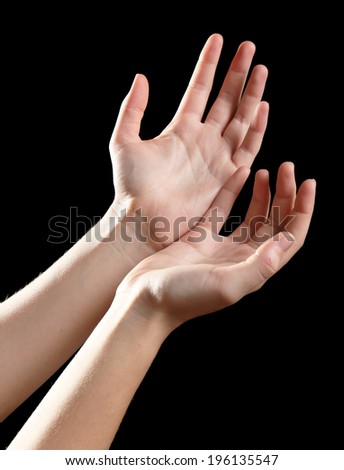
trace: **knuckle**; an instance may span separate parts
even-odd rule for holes
[[[261,266],[259,270],[260,278],[261,281],[264,282],[274,275],[276,273],[277,269],[277,264],[275,260],[274,260],[269,256],[263,256]]]
[[[190,89],[195,92],[202,93],[207,89],[206,83],[202,81],[198,78],[198,79],[191,82],[190,83]]]
[[[251,122],[244,113],[237,112],[235,116],[235,120],[242,126],[245,127],[249,127],[251,123]]]

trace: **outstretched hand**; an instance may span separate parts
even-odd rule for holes
[[[239,167],[244,165],[250,167],[260,148],[267,124],[268,112],[268,104],[261,101],[267,77],[267,68],[259,64],[254,68],[243,94],[243,91],[255,50],[254,44],[250,42],[243,42],[233,60],[220,92],[208,115],[204,118],[204,113],[211,89],[223,42],[222,37],[216,34],[209,38],[200,56],[189,85],[173,120],[159,136],[151,140],[143,141],[139,138],[140,125],[148,100],[148,81],[143,75],[137,75],[129,93],[123,102],[110,144],[110,150],[113,164],[115,189],[116,193],[114,207],[117,216],[124,209],[131,213],[140,208],[143,217],[149,220],[157,216],[163,216],[172,224],[175,219],[183,217],[185,222],[178,237],[189,231],[188,222],[192,217],[204,215],[223,186]],[[155,248],[162,248],[175,240],[177,235],[171,233],[164,244],[153,243]]]
[[[293,163],[283,163],[280,168],[277,180],[276,191],[269,217],[270,197],[268,171],[260,170],[256,175],[252,199],[244,222],[228,237],[219,237],[220,224],[214,232],[214,225],[210,220],[213,209],[217,209],[217,217],[225,219],[250,172],[246,167],[240,168],[221,191],[203,220],[192,230],[179,240],[161,251],[145,259],[130,272],[119,288],[117,294],[118,298],[130,297],[133,292],[138,293],[148,312],[159,312],[174,327],[194,317],[221,309],[236,302],[246,295],[258,289],[273,275],[292,258],[304,242],[312,216],[315,196],[315,180],[305,180],[296,194],[296,187]]]

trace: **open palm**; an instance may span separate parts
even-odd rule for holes
[[[268,114],[268,104],[261,101],[267,76],[267,69],[261,65],[254,68],[244,93],[243,91],[255,49],[252,43],[246,42],[241,45],[233,61],[218,97],[204,121],[203,116],[212,86],[215,72],[222,46],[222,37],[214,34],[208,40],[202,52],[189,85],[173,120],[159,136],[152,140],[142,141],[139,136],[140,125],[148,100],[148,82],[142,74],[137,76],[129,93],[123,103],[111,141],[110,146],[114,171],[114,178],[116,193],[115,204],[133,209],[141,209],[142,215],[150,219],[157,216],[163,216],[172,223],[176,218],[184,217],[186,222],[192,217],[201,216],[206,212],[222,187],[241,165],[250,166],[259,150],[266,127]],[[188,230],[187,223],[184,224],[180,236]],[[171,243],[177,236],[171,234],[167,243]]]
[[[227,215],[248,175],[249,170],[241,167],[219,194],[212,207],[202,222],[178,241],[142,261],[126,278],[118,291],[118,295],[127,294],[128,290],[138,289],[146,293],[143,297],[149,306],[149,311],[160,311],[167,315],[172,323],[176,326],[196,316],[218,310],[234,303],[247,294],[259,288],[274,274],[289,261],[302,245],[308,230],[313,210],[315,193],[315,185],[313,180],[307,180],[301,186],[297,194],[293,167],[292,163],[284,163],[280,168],[277,181],[276,191],[269,217],[270,194],[267,170],[262,170],[257,173],[251,202],[245,220],[237,230],[228,237],[219,237],[209,221],[209,217],[214,207],[218,210],[218,214]],[[275,207],[279,208],[279,219],[274,214]]]

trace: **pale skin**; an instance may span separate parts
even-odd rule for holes
[[[187,241],[188,233],[179,241],[143,260],[128,274],[119,287],[112,306],[76,356],[52,388],[11,444],[9,449],[108,449],[135,392],[164,340],[174,328],[197,316],[231,305],[247,294],[258,289],[292,257],[304,242],[312,215],[315,193],[315,180],[304,181],[297,195],[292,163],[285,163],[280,168],[273,205],[279,203],[283,214],[294,216],[286,231],[273,234],[276,228],[273,221],[258,228],[245,243],[239,244],[234,241],[235,233],[221,242],[215,240],[210,236],[200,243]],[[257,173],[253,196],[246,220],[241,228],[245,227],[250,217],[267,214],[269,206],[269,192],[267,172],[261,171]],[[226,212],[232,205],[248,173],[248,169],[242,167],[232,178],[213,204]],[[267,234],[269,238],[264,244],[253,240]]]
[[[230,305],[259,287],[294,255],[305,239],[314,206],[315,184],[311,179],[304,182],[297,195],[292,163],[285,163],[280,170],[274,202],[284,215],[293,214],[294,218],[284,230],[292,233],[294,241],[290,242],[280,233],[279,240],[260,243],[262,233],[272,235],[277,228],[273,223],[261,225],[245,243],[236,243],[231,236],[220,242],[212,239],[208,222],[201,221],[191,232],[184,225],[178,242],[172,233],[162,244],[152,236],[147,243],[136,241],[126,244],[119,236],[121,222],[111,223],[111,218],[125,209],[130,216],[139,207],[148,218],[161,214],[171,221],[183,215],[188,220],[195,216],[208,216],[213,207],[226,217],[249,172],[249,168],[259,150],[267,123],[268,105],[261,101],[267,75],[266,67],[260,66],[254,68],[243,95],[243,90],[254,52],[254,46],[251,42],[242,43],[233,61],[218,97],[205,120],[203,116],[222,45],[222,37],[214,34],[206,44],[184,97],[172,122],[155,140],[140,141],[139,131],[148,96],[148,85],[145,77],[138,75],[122,106],[110,144],[116,192],[115,200],[100,223],[104,237],[110,236],[115,241],[104,243],[93,235],[91,244],[83,239],[38,279],[0,306],[0,415],[3,419],[39,386],[88,339],[12,443],[11,449],[105,449],[109,447],[133,395],[167,335],[186,320]],[[257,173],[252,201],[243,227],[256,215],[266,215],[270,204],[267,171]],[[189,238],[201,228],[209,235],[200,243]]]
[[[150,218],[161,214],[171,221],[184,215],[188,221],[193,216],[203,216],[222,187],[240,166],[251,166],[260,148],[267,123],[269,104],[261,101],[267,77],[267,68],[261,65],[254,68],[247,86],[245,93],[241,96],[255,49],[253,44],[249,42],[243,43],[233,61],[218,98],[203,123],[202,118],[212,85],[214,75],[222,44],[222,38],[214,34],[205,46],[190,82],[189,87],[172,121],[157,139],[142,142],[139,137],[140,122],[147,104],[148,94],[148,84],[146,78],[140,75],[136,76],[131,93],[123,103],[110,144],[116,178],[115,184],[119,202],[115,201],[115,208],[118,212],[126,200],[125,207],[141,207],[144,214]]]
[[[242,44],[233,60],[218,97],[205,123],[200,122],[210,92],[222,45],[222,36],[212,35],[206,43],[180,106],[170,125],[155,139],[143,142],[139,136],[140,123],[147,103],[148,85],[145,76],[137,76],[129,93],[122,105],[111,141],[110,148],[114,171],[115,198],[99,225],[104,238],[114,239],[112,243],[102,243],[96,235],[99,226],[91,231],[91,242],[86,242],[85,237],[36,280],[0,305],[0,420],[4,419],[42,384],[80,347],[109,308],[119,284],[129,271],[142,260],[172,242],[172,236],[163,245],[152,241],[143,243],[135,239],[129,244],[121,239],[121,222],[112,220],[125,209],[130,216],[140,207],[146,217],[161,215],[172,221],[176,217],[203,216],[226,180],[242,165],[250,166],[259,150],[267,124],[268,104],[261,101],[268,72],[264,66],[254,68],[243,96],[242,92],[256,47],[250,41]]]

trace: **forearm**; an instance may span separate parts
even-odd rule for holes
[[[99,224],[41,276],[0,306],[0,420],[4,418],[21,403],[61,366],[84,342],[111,304],[117,287],[125,275],[143,258],[150,254],[149,248],[142,243],[125,243],[121,237],[121,227],[110,210]]]
[[[131,303],[130,305],[117,307],[113,305],[50,391],[11,444],[9,449],[105,449],[109,447],[132,398],[170,329],[162,320],[151,321],[141,310]]]

